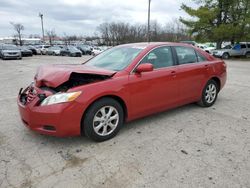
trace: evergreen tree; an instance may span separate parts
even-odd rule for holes
[[[246,41],[250,39],[250,0],[193,0],[200,6],[197,8],[193,8],[186,5],[182,4],[181,8],[189,15],[191,16],[191,19],[180,18],[180,21],[186,25],[189,28],[190,34],[194,35],[198,41],[212,41],[217,43],[217,48],[220,48],[223,41],[231,41],[232,43],[240,41]]]

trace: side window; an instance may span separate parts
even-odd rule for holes
[[[172,66],[174,65],[174,63],[171,48],[169,47],[160,47],[158,48],[153,50],[146,56],[142,59],[141,63],[151,63],[153,65],[154,69],[162,68]]]
[[[175,47],[177,55],[179,62],[179,64],[188,64],[197,62],[197,57],[194,49],[193,48],[185,47],[177,46],[179,47]]]
[[[250,48],[250,44],[247,44],[247,47]]]
[[[246,45],[245,44],[241,44],[241,48],[244,49],[246,48]]]
[[[207,61],[206,57],[205,57],[198,52],[196,51],[197,56],[198,60],[198,62],[202,62]]]

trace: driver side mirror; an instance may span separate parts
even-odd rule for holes
[[[142,63],[144,64],[140,64],[136,69],[136,72],[139,73],[145,72],[149,72],[153,71],[153,65],[150,63]]]

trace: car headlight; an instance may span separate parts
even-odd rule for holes
[[[40,105],[43,106],[55,104],[69,102],[74,101],[81,93],[81,91],[77,91],[79,92],[64,93],[60,93],[52,95],[44,99]]]

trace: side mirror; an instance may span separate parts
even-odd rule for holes
[[[149,63],[143,63],[145,64],[141,64],[136,68],[136,72],[138,73],[147,72],[153,71],[153,65]]]

